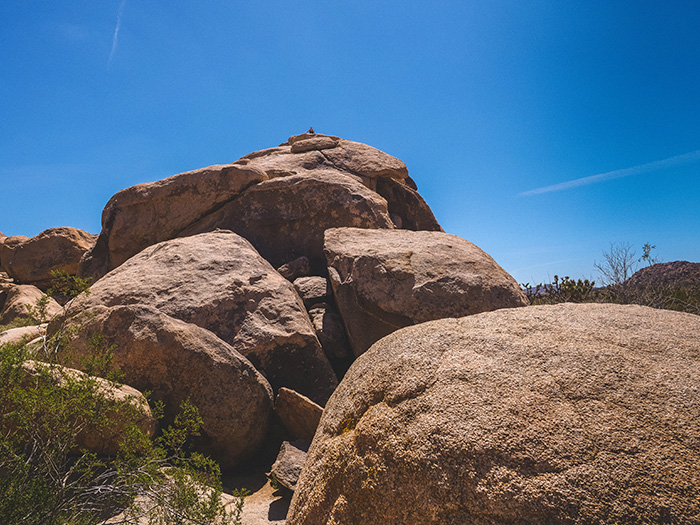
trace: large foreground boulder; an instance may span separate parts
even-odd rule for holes
[[[202,437],[199,442],[200,450],[210,454],[225,468],[234,466],[250,457],[260,446],[266,434],[273,407],[272,391],[268,383],[241,354],[207,330],[170,317],[152,308],[140,305],[108,307],[99,306],[83,311],[72,319],[64,329],[65,333],[76,333],[62,357],[66,364],[78,367],[96,350],[90,339],[96,334],[104,337],[104,347],[113,349],[113,366],[121,369],[128,384],[143,391],[151,391],[153,399],[164,401],[166,422],[172,422],[183,401],[188,398],[197,407],[202,418]]]
[[[325,249],[330,280],[355,355],[363,354],[375,341],[399,328],[426,321],[449,317],[459,317],[507,307],[526,306],[527,299],[515,280],[487,254],[473,244],[459,237],[441,232],[396,230],[369,230],[353,228],[336,228],[325,232]]]
[[[700,523],[700,357],[700,316],[633,306],[590,304],[564,304],[501,310],[458,319],[446,319],[405,328],[381,340],[356,361],[328,403],[312,445],[291,506],[287,524],[371,523],[375,524],[636,523]]]
[[[246,357],[268,379],[276,392],[282,385],[291,388],[324,405],[337,384],[337,380],[315,334],[314,329],[292,284],[279,275],[255,250],[248,241],[229,231],[215,231],[196,236],[174,239],[150,246],[102,278],[91,287],[89,295],[80,296],[71,303],[71,309],[78,310],[97,305],[110,306],[136,304],[151,306],[168,315],[210,330]]]
[[[95,247],[82,261],[80,271],[83,276],[98,278],[150,245],[178,236],[181,231],[223,203],[234,198],[247,187],[268,178],[263,172],[252,167],[237,165],[217,165],[183,173],[155,182],[140,184],[120,191],[109,200],[102,213],[102,231]]]
[[[0,249],[2,253],[2,267],[6,273],[17,281],[24,284],[32,284],[46,290],[52,283],[51,271],[58,270],[73,275],[77,273],[80,260],[83,256],[94,244],[97,236],[76,228],[66,227],[49,228],[32,238],[21,236],[7,238]]]

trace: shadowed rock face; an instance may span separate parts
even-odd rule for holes
[[[325,251],[329,269],[329,276],[340,312],[343,318],[354,353],[360,355],[379,339],[399,328],[426,321],[448,317],[459,317],[496,309],[527,305],[526,297],[513,278],[482,250],[462,238],[440,232],[397,230],[370,230],[351,228],[338,228],[325,231]]]
[[[91,351],[90,338],[94,333],[104,336],[106,345],[113,348],[115,366],[123,372],[129,384],[143,391],[151,391],[153,398],[165,402],[165,416],[171,423],[179,409],[180,405],[187,397],[198,409],[203,421],[202,430],[203,435],[198,444],[200,449],[211,455],[225,468],[234,466],[248,459],[260,446],[266,434],[273,406],[272,390],[264,377],[255,370],[251,363],[229,345],[210,332],[195,325],[174,319],[153,308],[141,305],[107,307],[98,306],[85,310],[68,324],[67,333],[74,327],[80,328],[70,344],[69,352],[61,357],[68,364],[78,365]]]
[[[566,304],[501,310],[458,319],[444,319],[405,328],[382,339],[357,360],[327,404],[287,517],[289,525],[339,523],[471,523],[479,525],[507,523],[697,523],[700,512],[700,423],[700,317],[684,313],[608,304]]]
[[[49,228],[32,238],[21,236],[6,238],[0,247],[2,267],[6,273],[20,283],[35,285],[43,289],[49,288],[52,281],[51,270],[59,270],[74,276],[78,271],[78,266],[82,256],[95,244],[96,236],[79,229],[67,227]]]
[[[71,303],[71,309],[81,309],[97,305],[110,306],[136,304],[151,306],[168,315],[210,330],[246,357],[269,380],[275,391],[284,386],[294,389],[323,405],[338,383],[314,333],[314,329],[292,284],[277,273],[245,239],[229,231],[215,231],[195,236],[173,239],[147,248],[99,280],[91,287],[89,295],[80,296]]]

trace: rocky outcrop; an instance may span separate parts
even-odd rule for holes
[[[250,241],[260,254],[274,266],[278,267],[301,256],[310,258],[312,271],[323,267],[323,235],[325,230],[332,227],[347,226],[362,228],[393,228],[385,200],[352,177],[335,172],[314,170],[303,173],[270,179],[250,188],[237,199],[223,206],[183,232],[184,236],[221,228],[232,230]]]
[[[18,282],[25,284],[33,284],[45,290],[52,285],[52,278],[51,271],[56,270],[73,275],[77,273],[79,263],[84,254],[93,246],[97,237],[82,230],[68,227],[49,228],[32,238],[21,236],[7,238],[0,248],[2,267],[7,274]]]
[[[124,436],[125,424],[124,418],[128,417],[143,434],[153,438],[157,429],[157,422],[143,394],[130,386],[117,384],[98,377],[91,377],[77,370],[57,365],[28,360],[22,366],[25,376],[22,381],[27,386],[49,380],[54,386],[63,387],[70,381],[88,380],[95,382],[96,394],[104,399],[103,412],[100,414],[105,420],[98,426],[91,422],[76,423],[76,428],[79,432],[76,437],[77,446],[99,454],[115,455],[119,450],[119,445]],[[125,410],[125,405],[132,405],[134,412],[132,417]]]
[[[290,389],[282,388],[279,391],[275,400],[275,411],[288,433],[295,439],[304,439],[310,442],[314,435],[324,409],[306,397]]]
[[[339,138],[335,136],[307,133],[290,137],[288,141],[275,148],[271,148],[252,153],[241,158],[236,162],[261,169],[271,178],[301,174],[316,170],[331,171],[356,178],[369,188],[375,191],[378,179],[389,178],[404,181],[408,176],[408,171],[404,163],[396,158],[368,145]]]
[[[197,443],[200,449],[211,455],[225,468],[234,466],[248,459],[260,446],[266,434],[273,406],[272,391],[268,383],[242,355],[212,333],[195,325],[172,318],[151,307],[141,305],[112,306],[98,306],[85,310],[71,320],[63,332],[70,333],[77,327],[68,352],[60,356],[67,365],[76,365],[93,351],[90,341],[92,334],[102,334],[106,347],[113,347],[113,365],[122,371],[128,384],[140,390],[152,392],[152,398],[165,402],[166,424],[174,419],[182,402],[188,398],[197,407],[202,418],[202,436]]]
[[[82,259],[79,275],[97,279],[149,245],[179,236],[187,236],[220,228],[229,229],[247,238],[275,268],[304,255],[323,268],[322,247],[323,230],[332,227],[393,228],[397,225],[412,229],[441,230],[431,211],[416,191],[403,162],[373,147],[327,135],[303,134],[291,137],[282,145],[246,155],[232,164],[215,166],[181,174],[156,182],[138,185],[121,191],[111,198],[103,212],[101,233],[95,247]]]
[[[71,308],[78,309],[99,305],[109,306],[139,304],[151,306],[168,315],[210,330],[246,357],[268,380],[275,390],[286,385],[323,405],[337,384],[335,375],[322,350],[307,315],[291,283],[284,279],[255,250],[248,241],[229,231],[215,231],[199,235],[169,240],[147,248],[98,281],[91,287],[89,295],[81,296],[71,303]]]
[[[449,317],[459,317],[507,307],[525,306],[527,302],[525,295],[513,278],[482,250],[462,238],[440,232],[418,232],[403,230],[370,230],[351,228],[339,228],[325,231],[325,249],[330,280],[355,355],[360,355],[379,339],[399,328],[431,320]]]
[[[697,523],[700,512],[700,449],[696,446],[700,438],[700,367],[700,317],[690,314],[611,304],[563,304],[502,310],[456,319],[445,319],[405,328],[379,341],[355,363],[327,405],[295,493],[287,522],[291,525],[337,523],[476,523]]]
[[[232,199],[249,186],[266,179],[266,175],[258,169],[238,165],[217,165],[179,174],[156,182],[140,184],[120,191],[111,198],[103,210],[102,219],[102,231],[95,248],[89,252],[81,263],[80,273],[84,276],[98,278],[150,245],[176,237],[186,228],[224,203]]]
[[[12,283],[0,282],[0,325],[5,324],[9,324],[17,319],[29,316],[32,311],[38,314],[36,310],[38,303],[44,296],[43,292],[38,288],[32,285],[19,285]],[[61,306],[51,298],[47,298],[45,315],[47,321],[62,311]],[[37,323],[43,321],[43,319],[36,319]]]

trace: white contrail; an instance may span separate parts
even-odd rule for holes
[[[114,33],[112,46],[109,58],[108,64],[111,64],[113,58],[115,54],[117,47],[118,39],[118,35],[120,28],[123,12],[127,0],[122,0],[118,11],[118,15]]]
[[[581,178],[553,185],[537,188],[520,193],[521,196],[530,196],[573,188],[588,185],[613,179],[620,178],[645,173],[672,166],[692,162],[700,159],[700,149],[692,152],[628,168],[608,172]]]

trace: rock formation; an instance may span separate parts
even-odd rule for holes
[[[51,270],[58,270],[73,275],[77,273],[80,260],[83,256],[95,243],[96,236],[75,228],[59,227],[46,230],[31,238],[20,236],[6,238],[0,247],[0,259],[4,271],[18,283],[27,284],[32,284],[44,290],[50,287],[52,283]]]
[[[379,341],[356,361],[326,407],[293,499],[288,518],[289,525],[339,523],[474,523],[696,523],[700,514],[700,450],[697,445],[700,434],[700,366],[700,317],[690,314],[611,304],[564,304],[502,310],[456,319],[443,319],[402,329]]]
[[[263,259],[245,239],[229,231],[220,230],[193,236],[169,240],[147,248],[98,281],[91,287],[89,295],[79,297],[70,306],[78,310],[97,305],[109,306],[139,304],[151,306],[170,316],[206,328],[231,345],[262,372],[276,391],[283,386],[291,388],[324,405],[337,384],[336,377],[322,350],[306,312],[292,284],[279,275],[269,263]]]
[[[464,316],[501,308],[527,305],[526,296],[512,277],[508,274],[487,254],[466,240],[440,232],[396,230],[367,230],[352,228],[338,228],[326,230],[324,247],[329,268],[329,274],[336,300],[356,356],[362,354],[376,341],[399,328],[435,319]]]
[[[187,396],[198,408],[203,420],[202,435],[196,446],[238,477],[242,463],[254,461],[260,473],[267,473],[283,440],[314,437],[305,468],[296,484],[304,456],[284,445],[275,474],[296,491],[289,524],[362,523],[698,523],[700,516],[699,393],[700,317],[640,307],[596,304],[531,307],[515,281],[488,254],[464,239],[444,232],[401,161],[371,146],[309,131],[275,147],[251,153],[230,164],[213,166],[121,190],[105,206],[99,238],[71,228],[53,228],[33,238],[0,236],[0,294],[0,325],[26,324],[27,306],[35,306],[44,289],[52,268],[93,278],[91,290],[63,306],[49,300],[47,314],[69,313],[49,325],[48,336],[61,331],[72,338],[69,349],[59,353],[62,365],[80,368],[91,351],[90,335],[101,333],[128,385],[166,403],[166,425]],[[3,333],[0,342],[43,333],[41,327]],[[272,488],[268,486],[255,515],[268,516],[265,502],[272,501]],[[664,270],[697,274],[697,268],[675,264]]]
[[[199,448],[217,458],[224,468],[235,466],[245,460],[259,448],[266,435],[273,404],[272,391],[268,383],[240,353],[210,332],[195,325],[174,319],[151,307],[140,305],[119,305],[114,307],[98,306],[84,310],[67,325],[65,332],[71,332],[71,327],[78,328],[69,348],[61,358],[68,364],[80,365],[81,359],[90,356],[92,350],[90,339],[93,334],[101,334],[105,339],[105,345],[113,348],[114,358],[113,365],[123,372],[128,384],[140,390],[152,391],[152,397],[165,403],[166,422],[172,422],[182,402],[187,398],[198,408],[203,421]]]

